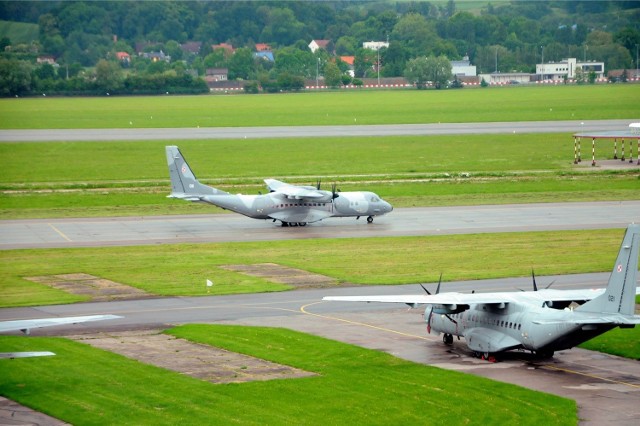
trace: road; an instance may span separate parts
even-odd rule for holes
[[[322,137],[416,135],[476,134],[533,133],[567,133],[568,141],[571,141],[570,135],[577,132],[610,131],[619,131],[628,130],[628,125],[635,120],[586,120],[523,122],[460,123],[405,124],[382,125],[303,126],[216,128],[151,128],[85,129],[34,129],[25,130],[19,129],[0,130],[0,142],[19,142],[82,141],[128,141],[151,140],[212,139],[249,139],[304,137]]]
[[[501,232],[617,228],[624,229],[630,222],[640,223],[640,200],[630,201],[528,204],[394,209],[389,215],[375,218],[374,224],[367,224],[365,218],[331,218],[302,227],[281,227],[278,222],[251,219],[235,214],[135,217],[13,220],[0,221],[0,249],[111,246],[205,242],[268,241],[290,239],[379,237]],[[220,211],[212,207],[212,212]]]

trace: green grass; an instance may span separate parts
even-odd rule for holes
[[[580,345],[581,348],[598,351],[633,359],[640,360],[640,327],[637,326],[633,329],[624,329],[616,328],[602,335],[588,341]],[[636,299],[636,303],[640,303],[638,300],[639,296]]]
[[[590,167],[573,168],[573,139],[565,134],[527,135],[416,136],[256,140],[180,141],[180,146],[200,180],[230,192],[254,194],[264,190],[263,178],[274,177],[301,184],[313,184],[320,177],[328,188],[331,182],[338,182],[341,190],[372,190],[397,206],[423,206],[638,199],[640,195],[638,170],[622,172],[599,171]],[[165,198],[170,190],[164,147],[171,142],[142,141],[138,142],[94,142],[8,143],[0,144],[0,153],[5,163],[0,179],[0,218],[51,217],[194,213],[217,212],[221,210]],[[611,155],[609,146],[601,143],[598,158],[606,158]],[[260,162],[246,160],[260,157]],[[470,177],[459,177],[468,172]]]
[[[282,291],[290,287],[255,277],[223,270],[220,265],[237,264],[276,263],[333,277],[337,282],[361,284],[404,284],[436,281],[441,271],[446,281],[528,276],[532,268],[540,275],[609,271],[614,261],[623,231],[602,230],[487,234],[384,238],[325,239],[242,243],[184,244],[149,246],[62,249],[14,250],[0,252],[0,306],[14,306],[67,303],[83,299],[57,290],[27,282],[23,277],[72,273],[87,273],[142,289],[153,294],[168,296],[206,295],[205,278],[216,282],[210,294]]]
[[[427,423],[486,424],[577,424],[577,409],[574,401],[502,383],[404,361],[387,354],[287,330],[250,327],[189,325],[169,330],[173,335],[318,373],[316,377],[225,385],[216,385],[141,363],[79,343],[57,338],[33,338],[6,336],[0,337],[0,351],[53,350],[58,356],[34,359],[0,360],[0,394],[73,424],[257,424],[416,424]]]
[[[401,182],[372,184],[366,183],[352,183],[339,185],[342,190],[362,190],[376,192],[395,207],[440,206],[524,203],[606,201],[640,199],[640,178],[630,175],[579,175],[568,178],[560,176],[517,177],[491,180],[473,179],[442,181],[428,180],[418,183]],[[210,205],[189,203],[179,200],[165,198],[170,192],[168,183],[164,186],[144,188],[109,188],[101,190],[86,190],[43,192],[36,191],[0,193],[0,219],[126,216],[140,216],[184,214],[207,214],[230,213]],[[266,191],[264,186],[251,186],[238,187],[218,186],[226,191],[253,194]]]
[[[35,24],[26,23],[11,21],[0,20],[0,38],[8,37],[13,45],[24,43],[30,43],[39,39],[38,33],[39,31],[39,26]]]
[[[177,143],[199,178],[205,181],[229,178],[249,180],[256,184],[266,177],[305,177],[314,181],[317,177],[354,176],[382,176],[401,174],[416,177],[430,173],[496,173],[511,171],[571,170],[573,165],[573,137],[565,134],[528,135],[404,136],[381,137],[315,138],[260,140],[230,140],[107,142],[84,143],[80,142],[22,143],[0,143],[0,154],[6,161],[1,177],[1,185],[45,183],[79,185],[86,183],[121,181],[169,181],[164,146]],[[601,157],[613,154],[603,144],[600,153]]]
[[[127,97],[0,99],[0,128],[31,129],[62,128],[130,128],[276,126],[291,125],[347,125],[460,122],[528,121],[614,119],[632,119],[640,116],[640,85],[635,84],[601,85],[546,87],[522,87],[428,91],[406,90],[380,91],[357,91],[264,95]]]

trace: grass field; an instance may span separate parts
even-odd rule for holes
[[[0,99],[0,128],[31,129],[64,128],[125,128],[274,126],[293,125],[348,125],[459,122],[533,121],[611,119],[637,119],[640,115],[640,84],[528,87],[503,87],[479,89],[444,90],[343,91],[339,92],[262,95],[244,95],[137,97]]]
[[[11,21],[0,20],[0,38],[8,37],[13,45],[24,43],[28,44],[39,39],[39,26],[35,24]]]
[[[640,195],[639,171],[601,171],[588,166],[575,168],[572,163],[573,140],[565,134],[526,135],[415,136],[257,140],[179,141],[180,147],[197,175],[202,181],[233,193],[255,194],[265,189],[262,179],[266,177],[282,178],[293,183],[314,184],[320,177],[328,188],[337,181],[341,190],[371,190],[393,203],[395,207],[637,199]],[[138,142],[0,143],[0,154],[6,160],[0,179],[0,218],[115,216],[136,215],[221,212],[213,207],[195,205],[165,198],[170,190],[164,147],[168,142],[142,141]],[[599,154],[605,158],[612,153],[602,145]],[[246,160],[260,157],[260,162]]]
[[[383,353],[282,329],[191,325],[171,329],[169,333],[201,343],[223,348],[317,373],[316,377],[236,384],[216,385],[135,361],[79,343],[57,338],[0,337],[0,351],[32,350],[53,350],[58,356],[33,359],[1,360],[0,365],[0,394],[73,424],[154,424],[158,425],[243,424],[253,425],[306,424],[423,424],[427,418],[429,423],[500,424],[532,424],[575,425],[577,421],[576,405],[573,401],[481,378],[407,362]]]
[[[576,424],[576,403],[475,377],[411,364],[383,354],[282,330],[189,326],[171,332],[190,339],[317,372],[321,377],[237,385],[213,385],[62,339],[0,336],[0,350],[54,350],[57,357],[0,362],[0,394],[75,424],[228,424],[234,422],[250,424],[354,424],[445,423],[525,423]],[[343,283],[368,284],[434,282],[442,271],[446,280],[526,276],[533,267],[538,275],[609,271],[623,233],[619,230],[603,230],[379,239],[321,240],[103,248],[0,251],[0,306],[21,306],[79,302],[82,298],[24,280],[28,276],[83,272],[137,287],[158,295],[205,295],[204,276],[215,281],[215,294],[287,290],[284,285],[220,269],[220,265],[272,262],[328,275]],[[208,183],[238,192],[257,193],[265,177],[288,177],[298,183],[339,182],[342,190],[369,188],[398,206],[610,199],[639,199],[638,173],[577,172],[572,168],[573,144],[570,134],[433,137],[347,138],[249,141],[179,141],[196,174]],[[529,87],[427,91],[349,92],[288,95],[50,99],[0,99],[0,128],[97,128],[355,124],[638,118],[640,84],[569,87]],[[0,218],[211,212],[210,208],[164,199],[169,190],[164,146],[176,141],[108,143],[1,143],[0,153],[5,161],[0,176]],[[629,329],[619,336],[603,336],[612,347],[624,346]],[[624,355],[637,358],[637,347],[630,347]]]
[[[150,246],[0,251],[0,306],[70,303],[83,298],[28,282],[22,277],[75,273],[86,273],[142,289],[153,294],[165,296],[184,296],[214,294],[281,291],[290,287],[258,278],[221,269],[220,265],[241,264],[275,263],[333,277],[340,283],[369,284],[404,284],[436,281],[442,271],[445,281],[524,276],[529,276],[533,267],[538,275],[609,271],[614,261],[623,234],[622,230],[610,230],[485,234],[415,237],[300,240],[244,243],[186,244]],[[204,285],[205,277],[217,284],[208,290]]]

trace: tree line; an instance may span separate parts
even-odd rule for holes
[[[458,10],[455,1],[444,2],[361,2],[357,1],[315,2],[296,1],[234,2],[167,1],[159,2],[113,1],[82,1],[0,2],[0,16],[6,20],[39,24],[39,39],[29,43],[14,43],[9,39],[0,40],[0,84],[11,92],[51,90],[62,92],[84,85],[90,91],[131,92],[137,84],[140,92],[166,92],[168,88],[196,92],[206,90],[202,79],[208,68],[228,68],[230,79],[255,81],[263,87],[272,87],[280,81],[287,87],[298,87],[300,80],[322,78],[340,85],[346,78],[347,64],[336,58],[353,55],[355,78],[411,76],[426,58],[455,60],[467,55],[480,72],[534,72],[536,63],[560,60],[567,57],[603,61],[608,69],[634,68],[640,36],[640,6],[635,1],[544,1],[489,4],[478,10]],[[146,51],[163,51],[172,61],[159,63],[137,56],[141,44]],[[273,50],[275,61],[255,58],[255,43],[268,43]],[[312,53],[307,46],[312,39],[330,39],[332,48]],[[51,55],[60,66],[53,70],[34,63],[37,55]],[[390,46],[378,52],[361,48],[364,41],[388,41]],[[202,42],[198,53],[186,52],[180,45],[189,41]],[[133,59],[127,64],[116,60],[115,52],[128,52]],[[226,42],[237,48],[234,54],[211,46]],[[97,71],[106,68],[116,77]],[[8,70],[14,70],[18,75],[7,75]]]

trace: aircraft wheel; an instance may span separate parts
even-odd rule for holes
[[[307,223],[305,222],[299,222],[298,225],[303,227],[307,225]]]
[[[282,221],[282,227],[287,227],[289,226],[288,222]]]
[[[535,354],[538,358],[545,359],[552,358],[554,354],[554,351],[550,350],[548,351],[539,351],[535,352]]]
[[[445,333],[444,335],[443,333],[443,343],[449,345],[453,343],[453,336],[450,334]]]
[[[373,221],[373,216],[369,216],[368,218],[367,216],[367,223],[372,223]]]

